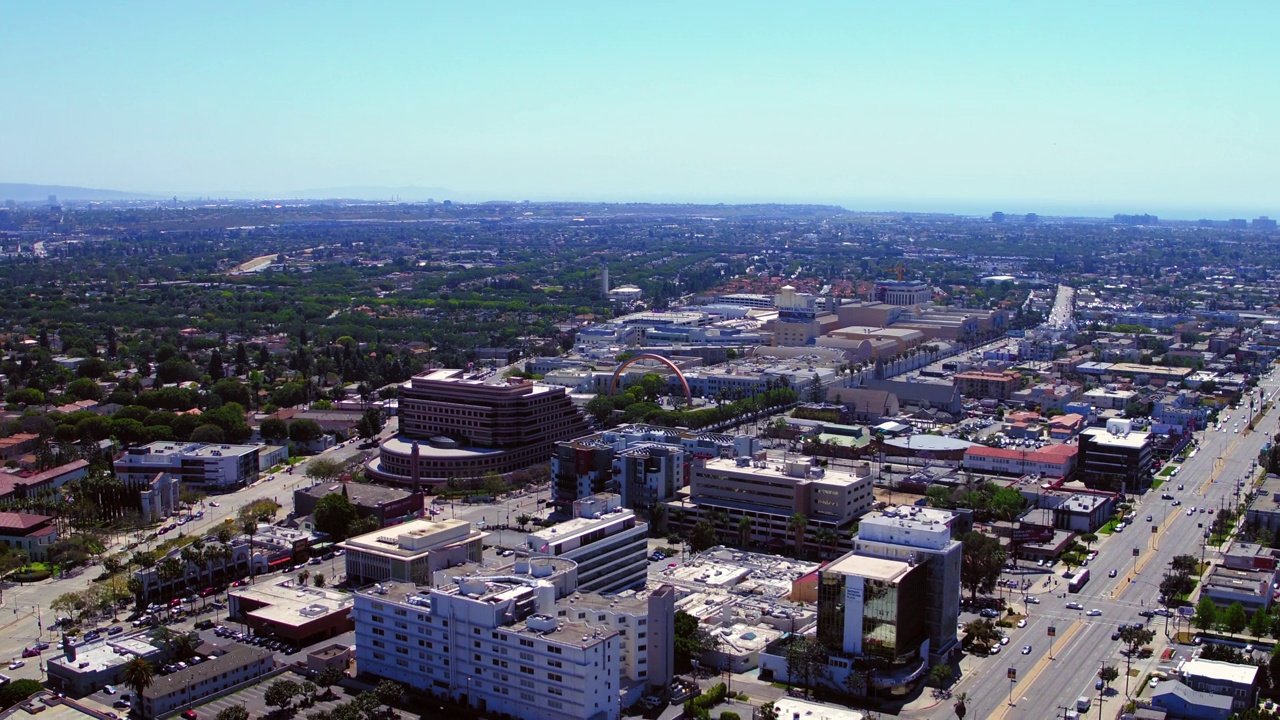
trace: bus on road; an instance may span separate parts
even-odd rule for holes
[[[1080,568],[1076,573],[1074,577],[1069,580],[1068,587],[1069,592],[1075,593],[1080,591],[1083,586],[1088,582],[1090,574],[1088,568]]]

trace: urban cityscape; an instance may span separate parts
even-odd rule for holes
[[[1275,50],[1239,39],[1278,20],[1275,8],[994,7],[844,5],[445,7],[436,3],[215,9],[128,2],[118,7],[13,4],[0,48],[15,112],[0,115],[0,664],[0,720],[398,720],[973,720],[1256,720],[1280,716],[1280,241],[1273,125],[1280,105],[1264,91]]]

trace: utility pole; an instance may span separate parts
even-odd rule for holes
[[[1103,716],[1103,706],[1105,702],[1104,696],[1100,693],[1098,696],[1098,707],[1099,711],[1098,720],[1102,720]]]

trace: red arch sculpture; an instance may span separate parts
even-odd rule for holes
[[[621,364],[615,371],[612,377],[608,395],[613,395],[617,388],[619,378],[622,372],[633,363],[643,359],[655,360],[672,370],[680,381],[686,395],[687,405],[692,407],[692,395],[686,379],[678,367],[667,358],[653,353],[641,353],[630,358]]]

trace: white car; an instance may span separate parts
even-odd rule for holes
[[[1010,641],[1008,636],[1001,636],[1000,641],[1000,645],[1005,645],[1009,644]]]
[[[1102,616],[1102,610],[1096,609],[1091,609],[1087,611],[1086,615],[1091,617]]]
[[[1019,620],[1016,625],[1017,628],[1025,628],[1027,624],[1027,622],[1025,618]]]
[[[15,659],[9,664],[8,668],[11,670],[15,670],[25,666],[25,660]]]
[[[111,685],[106,685],[103,689],[104,692],[109,695],[113,695],[117,692],[115,687]]]
[[[1159,677],[1152,677],[1149,682],[1149,687],[1154,688],[1158,686],[1160,681]]]

